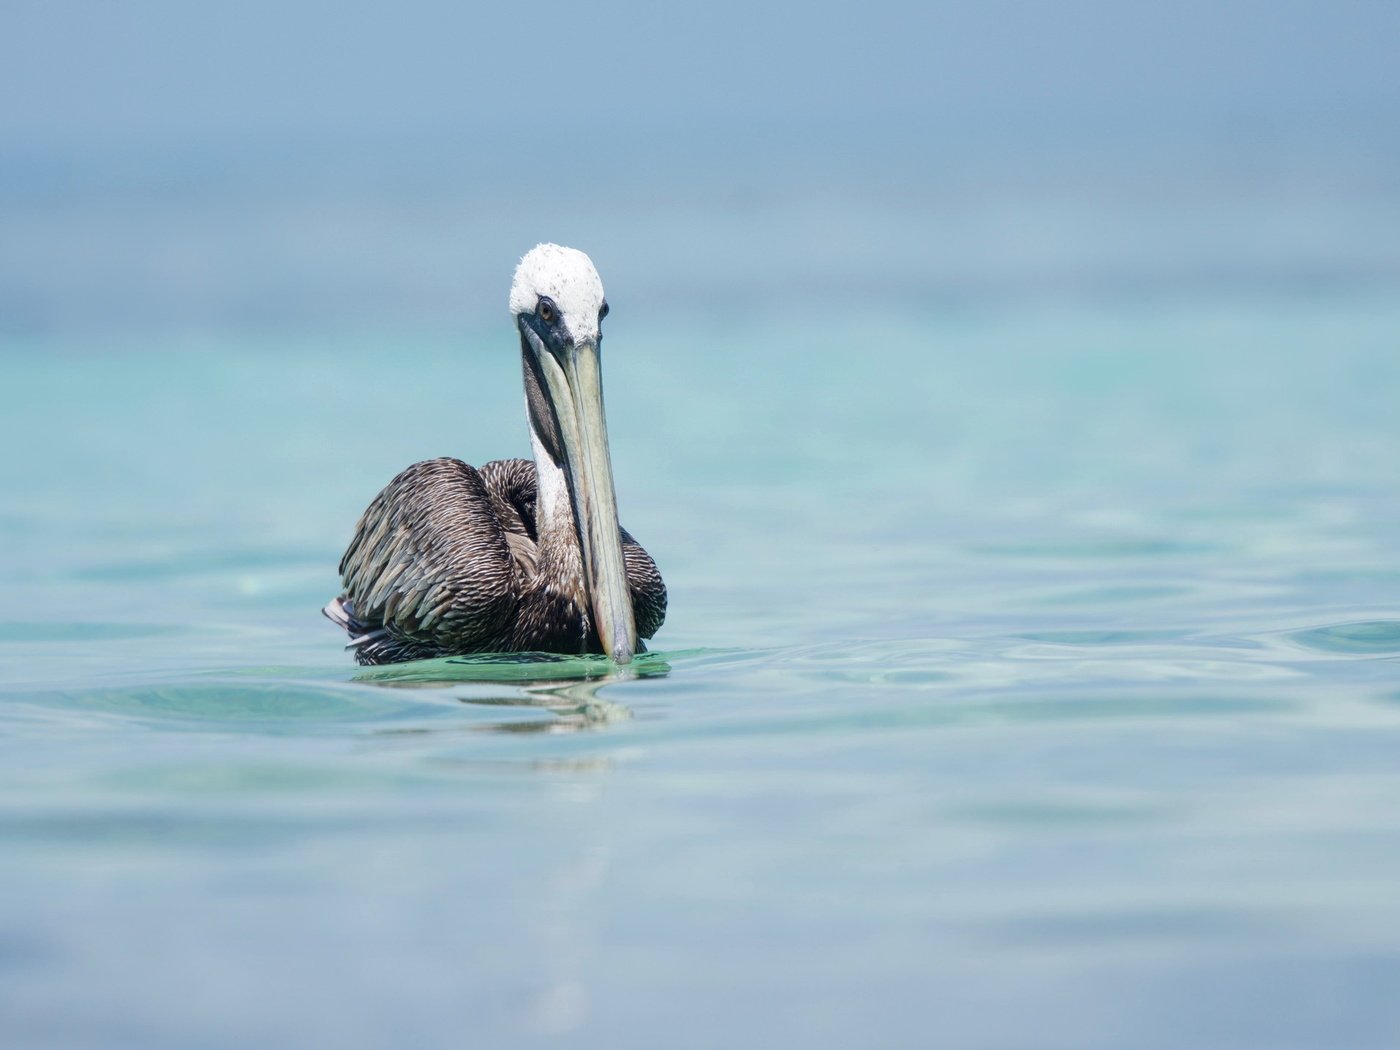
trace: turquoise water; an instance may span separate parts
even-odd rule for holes
[[[400,466],[441,453],[478,462],[527,451],[515,347],[505,318],[451,335],[9,337],[0,360],[0,588],[0,1022],[16,1046],[455,1045],[922,1047],[1393,1047],[1400,1032],[1400,300],[1373,285],[1294,294],[1235,289],[1139,296],[837,302],[733,311],[625,309],[614,282],[605,375],[622,519],[655,556],[670,585],[671,614],[650,655],[624,678],[593,662],[439,662],[361,675],[318,609],[336,590],[335,565],[359,510]]]

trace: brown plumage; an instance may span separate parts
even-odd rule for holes
[[[496,652],[602,653],[584,588],[577,541],[570,545],[563,530],[541,542],[536,517],[537,469],[532,461],[517,459],[491,461],[478,470],[452,457],[415,463],[396,476],[367,508],[339,565],[345,592],[328,606],[325,613],[348,631],[358,663],[370,665],[441,656]],[[664,621],[667,597],[664,583],[651,557],[625,530],[621,531],[623,557],[639,638],[650,638]]]
[[[586,254],[555,245],[539,245],[520,260],[509,298],[520,340],[527,412],[537,462],[503,459],[476,469],[450,457],[417,463],[396,476],[367,508],[339,566],[344,592],[323,610],[346,631],[360,664],[381,664],[434,656],[497,652],[599,653],[625,665],[663,623],[667,592],[653,561],[618,522],[601,387],[601,324],[608,311],[601,280]]]

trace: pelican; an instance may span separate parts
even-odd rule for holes
[[[521,342],[526,408],[535,460],[494,460],[477,469],[451,457],[415,463],[391,480],[364,512],[339,567],[344,592],[322,611],[351,636],[348,646],[365,666],[447,655],[512,652],[597,653],[626,665],[663,623],[667,597],[662,578],[648,553],[619,525],[601,389],[601,322],[609,311],[600,277],[586,253],[552,244],[540,244],[525,255],[515,271],[509,302]]]

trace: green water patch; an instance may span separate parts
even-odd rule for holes
[[[1400,620],[1376,620],[1336,624],[1293,632],[1287,636],[1295,643],[1311,650],[1331,653],[1373,655],[1400,653]]]
[[[455,710],[450,702],[433,703],[349,685],[264,682],[185,683],[57,691],[32,695],[29,701],[45,707],[124,717],[187,728],[191,722],[262,731],[434,716]]]

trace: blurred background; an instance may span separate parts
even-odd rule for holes
[[[727,1047],[1393,1050],[1400,1027],[1400,486],[1400,5],[1393,0],[569,3],[0,1],[0,887],[0,1043],[10,1047],[485,1046]],[[541,239],[586,249],[608,284],[607,406],[622,519],[664,570],[671,608],[640,675],[532,692],[519,664],[455,664],[362,679],[319,608],[338,591],[336,564],[362,508],[407,463],[446,453],[478,463],[529,449],[506,297],[515,260]]]
[[[631,4],[247,3],[224,7],[144,0],[123,4],[9,0],[0,20],[0,332],[11,335],[128,331],[451,329],[502,317],[510,266],[528,246],[549,238],[591,251],[627,310],[803,310],[1006,299],[1256,293],[1291,295],[1394,286],[1400,273],[1400,8],[1383,0],[1183,0],[1170,6],[1105,0],[945,2]]]

